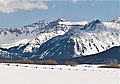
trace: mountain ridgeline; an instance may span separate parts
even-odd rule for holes
[[[102,21],[98,19],[90,22],[83,21],[79,22],[70,22],[64,19],[60,18],[54,21],[50,22],[46,22],[45,20],[41,21],[39,21],[30,25],[27,25],[21,28],[11,28],[7,29],[3,28],[0,28],[0,59],[3,60],[48,60],[69,61],[76,61],[80,63],[102,63],[115,62],[120,63],[120,25],[119,20],[120,22],[120,17],[116,18],[111,21],[107,22],[102,22]]]

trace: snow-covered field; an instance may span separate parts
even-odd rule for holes
[[[37,65],[19,64],[10,64],[9,67],[7,63],[1,63],[0,66],[0,84],[120,84],[120,69],[116,69],[102,68],[97,68],[98,65],[86,65],[70,66],[64,66],[58,65],[54,66],[46,65]]]

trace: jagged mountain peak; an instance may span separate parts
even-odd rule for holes
[[[97,20],[92,20],[94,21],[90,22],[83,27],[85,28],[81,28],[87,30],[88,31],[99,30],[103,29],[104,25],[99,19],[95,19]]]
[[[120,16],[116,18],[111,21],[112,22],[116,23],[120,23]]]
[[[101,21],[99,19],[95,19],[97,20],[94,20],[85,25],[85,27],[89,27],[89,26],[93,27],[94,25],[101,24]]]
[[[67,20],[63,18],[59,18],[55,21],[60,22],[66,22]]]
[[[95,23],[101,23],[101,22],[98,18],[97,20],[96,18]]]
[[[81,35],[86,35],[86,33],[96,33],[94,34],[98,33],[102,33],[107,31],[111,31],[114,30],[114,28],[108,27],[105,25],[104,24],[104,23],[100,21],[102,20],[97,19],[95,20],[94,20],[88,23],[84,26],[71,28],[66,34],[67,36],[78,37]],[[113,32],[114,32],[115,31],[113,31]]]
[[[88,23],[91,24],[95,24],[93,25],[101,23],[101,20],[97,19],[95,20],[94,20]]]
[[[67,20],[62,18],[58,18],[57,20],[52,21],[47,25],[50,26],[54,26],[59,25],[59,22],[66,22]]]
[[[24,30],[24,29],[28,29],[31,30],[31,33],[33,29],[33,31],[38,29],[38,30],[46,26],[47,26],[48,22],[44,20],[40,21],[38,21],[29,25],[27,25],[21,28]]]
[[[59,24],[59,22],[66,22],[68,21],[62,18],[58,18],[57,20],[52,21],[47,24],[45,28],[47,29],[45,30],[52,31],[57,31],[62,30],[65,31],[63,30],[67,31],[64,29],[67,29],[67,27],[65,27]]]

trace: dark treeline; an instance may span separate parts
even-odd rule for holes
[[[99,67],[100,68],[119,68],[120,70],[120,64],[108,64],[104,65]]]
[[[72,62],[65,61],[67,62],[63,62],[52,60],[0,60],[0,63],[14,63],[27,64],[33,64],[46,65],[69,65],[74,66],[79,64],[76,62],[70,61]]]
[[[78,62],[71,61],[67,61],[63,62],[52,60],[33,60],[35,61],[31,60],[0,60],[0,63],[14,63],[27,64],[31,64],[44,65],[66,65],[75,66],[79,64]],[[115,63],[111,64],[106,64],[99,67],[100,68],[120,68],[120,65]]]

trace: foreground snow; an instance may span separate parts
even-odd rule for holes
[[[118,69],[112,69],[106,68],[108,69],[102,68],[97,68],[98,65],[81,65],[70,67],[72,66],[63,66],[59,65],[55,66],[45,65],[36,65],[18,64],[10,64],[10,66],[7,65],[9,64],[3,64],[5,63],[1,64],[0,65],[0,84],[120,84],[120,70]]]

